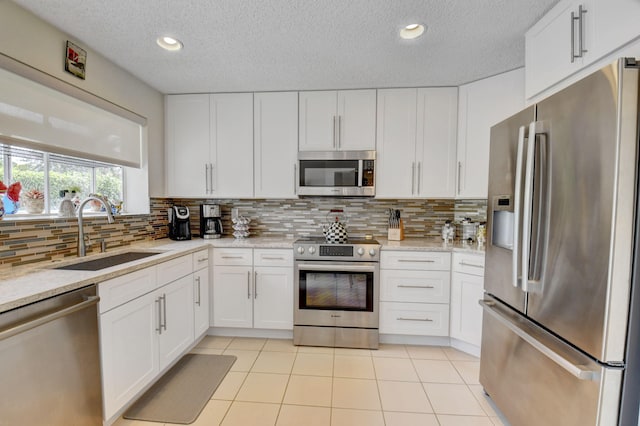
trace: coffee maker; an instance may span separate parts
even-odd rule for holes
[[[169,230],[169,238],[173,240],[191,240],[190,221],[190,215],[188,207],[184,206],[173,206],[168,208]]]
[[[200,207],[200,234],[202,238],[207,239],[220,238],[223,233],[222,223],[219,205],[211,204],[202,204]]]

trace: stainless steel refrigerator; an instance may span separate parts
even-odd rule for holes
[[[638,384],[640,291],[635,269],[638,265],[638,117],[639,63],[627,57],[612,64],[493,127],[491,131],[485,288],[480,371],[480,383],[512,425],[638,425],[639,388]]]

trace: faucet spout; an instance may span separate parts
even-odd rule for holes
[[[78,207],[78,235],[77,256],[82,257],[86,256],[86,246],[83,225],[83,209],[87,202],[94,200],[100,202],[104,207],[107,214],[108,223],[114,223],[114,218],[111,209],[110,205],[106,197],[101,196],[93,194],[91,194],[80,203]]]

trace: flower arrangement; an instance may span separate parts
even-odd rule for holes
[[[0,181],[0,193],[4,207],[4,213],[8,214],[12,214],[16,213],[19,207],[19,195],[22,188],[20,182],[16,182],[11,184],[7,187]]]
[[[41,214],[44,210],[44,193],[36,189],[32,189],[23,194],[23,196],[25,207],[28,213],[33,214]]]

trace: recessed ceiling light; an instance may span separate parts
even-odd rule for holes
[[[183,45],[180,41],[172,37],[168,36],[162,36],[157,38],[157,44],[161,47],[167,50],[172,51],[177,51],[182,49]]]
[[[400,37],[404,39],[414,39],[421,36],[425,30],[424,26],[420,24],[411,24],[406,26],[400,30]]]

